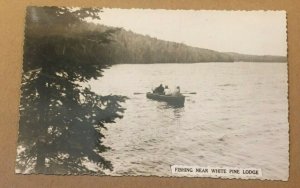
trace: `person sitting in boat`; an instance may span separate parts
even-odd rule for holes
[[[165,94],[163,85],[161,84],[153,90],[153,93],[163,95]]]
[[[180,87],[178,85],[174,91],[173,90],[172,96],[177,96],[181,95],[180,92]]]
[[[168,96],[172,95],[172,91],[169,89],[167,85],[166,84],[164,91],[165,95],[169,95]]]

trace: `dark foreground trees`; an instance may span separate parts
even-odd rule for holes
[[[104,136],[100,133],[107,123],[113,123],[116,118],[121,118],[124,111],[120,103],[125,101],[125,97],[112,95],[108,96],[100,96],[94,93],[82,84],[92,79],[96,79],[101,76],[102,71],[109,66],[108,62],[102,62],[98,52],[109,42],[114,30],[109,30],[102,32],[88,31],[83,28],[79,29],[75,25],[84,22],[85,18],[99,19],[99,9],[75,9],[51,7],[29,7],[27,10],[24,49],[23,72],[22,80],[20,110],[19,137],[18,144],[17,171],[21,172],[50,173],[101,173],[101,171],[92,171],[86,164],[92,164],[102,169],[112,169],[112,164],[101,156],[101,152],[107,151],[108,147],[104,146],[101,140]]]

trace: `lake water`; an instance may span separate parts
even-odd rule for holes
[[[104,77],[90,83],[92,88],[95,92],[103,95],[108,94],[124,95],[130,98],[123,105],[126,109],[123,119],[118,119],[116,123],[107,125],[108,129],[102,133],[106,135],[103,143],[113,149],[101,154],[113,163],[114,169],[109,175],[139,175],[172,176],[170,168],[171,165],[189,165],[221,167],[261,168],[263,175],[262,179],[272,179],[287,180],[288,176],[289,157],[289,141],[287,85],[287,63],[198,63],[193,64],[131,64],[115,65],[104,71]],[[166,84],[170,87],[180,86],[182,92],[194,92],[198,94],[186,94],[185,106],[181,108],[173,108],[162,102],[154,101],[146,98],[145,94],[134,95],[135,92],[145,93],[161,83]]]

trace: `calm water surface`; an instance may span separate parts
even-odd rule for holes
[[[116,94],[130,97],[123,105],[126,109],[123,119],[119,119],[115,124],[108,125],[108,130],[104,132],[105,136],[104,144],[111,147],[110,151],[103,153],[104,157],[112,162],[115,170],[106,173],[112,175],[142,175],[171,176],[170,165],[190,165],[224,167],[253,167],[262,169],[263,179],[277,179],[286,180],[288,176],[288,148],[289,144],[288,129],[287,74],[287,63],[199,63],[197,64],[140,64],[136,65],[126,64],[114,66],[104,72],[104,77],[91,82],[92,89],[99,94]],[[166,84],[170,87],[181,86],[181,92],[198,92],[194,95],[187,94],[184,108],[173,108],[164,103],[147,99],[144,94],[134,95],[135,92],[145,93],[161,83]]]

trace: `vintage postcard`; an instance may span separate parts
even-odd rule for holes
[[[224,11],[200,10],[125,9],[62,7],[41,7],[29,6],[26,12],[23,65],[21,92],[19,129],[15,172],[20,174],[93,175],[128,176],[191,177],[231,178],[287,181],[289,176],[289,139],[286,11]]]

